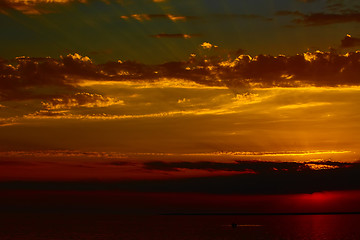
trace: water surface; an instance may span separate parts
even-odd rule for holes
[[[278,216],[213,216],[190,216],[186,215],[180,216],[164,216],[160,215],[152,216],[133,216],[102,214],[7,214],[1,215],[0,240],[78,240],[82,239],[86,240],[143,239],[170,239],[174,240],[181,239],[193,240],[212,239],[243,239],[250,240],[254,239],[275,240],[356,240],[360,239],[360,215],[300,215]],[[231,223],[238,223],[238,228],[232,228]]]

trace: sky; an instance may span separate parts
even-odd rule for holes
[[[51,199],[56,207],[58,199],[67,199],[72,193],[81,198],[92,196],[92,208],[102,207],[106,198],[118,199],[130,211],[146,212],[217,211],[265,212],[360,211],[359,200],[360,113],[358,109],[360,102],[360,31],[360,4],[353,0],[226,0],[222,1],[210,0],[48,0],[0,0],[0,190],[6,197],[1,203],[11,205],[14,210],[24,197],[29,199],[29,207],[40,206],[44,199]],[[135,203],[148,198],[140,211]],[[32,199],[33,192],[38,193],[39,199]],[[120,212],[126,209],[116,206]]]

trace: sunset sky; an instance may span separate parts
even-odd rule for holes
[[[91,194],[95,200],[88,206],[102,206],[104,199],[120,200],[131,209],[143,198],[149,199],[140,211],[156,209],[160,212],[203,211],[281,212],[312,211],[359,211],[360,189],[360,50],[360,4],[354,0],[118,0],[0,0],[0,189],[7,204],[29,198],[29,208],[50,198],[54,202],[75,195],[82,199]]]

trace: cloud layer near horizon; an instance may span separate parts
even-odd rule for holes
[[[18,161],[10,161],[5,158],[0,158],[0,163],[3,168],[10,170],[16,169],[21,173],[21,168],[33,170],[33,177],[30,173],[23,177],[8,179],[0,179],[0,190],[10,189],[15,190],[29,189],[34,190],[70,190],[75,191],[88,190],[95,191],[113,190],[131,192],[173,193],[236,194],[240,195],[257,194],[296,194],[329,191],[360,190],[359,179],[360,168],[358,163],[345,163],[329,161],[287,162],[252,161],[220,162],[206,162],[202,161],[182,162],[145,162],[141,164],[134,164],[125,159],[118,161],[107,158],[100,160],[98,156],[86,156],[74,162],[75,156],[69,161],[59,162],[55,156],[48,156],[39,161],[28,162],[22,158]],[[67,171],[69,176],[60,176],[59,173],[55,173],[56,169],[63,171]],[[48,171],[48,174],[41,173],[41,169]],[[50,173],[56,174],[51,178]],[[96,180],[92,180],[96,176]]]
[[[103,152],[59,151],[18,151],[0,152],[0,192],[7,189],[16,190],[43,190],[82,191],[86,190],[95,191],[103,191],[112,190],[130,192],[173,193],[236,194],[240,195],[257,194],[293,194],[329,191],[360,190],[359,178],[360,168],[359,161],[353,162],[338,162],[330,160],[292,161],[263,161],[245,160],[240,157],[235,160],[228,160],[216,158],[212,161],[204,161],[195,156],[158,154],[124,154]]]

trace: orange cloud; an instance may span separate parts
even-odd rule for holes
[[[125,20],[134,19],[140,21],[147,21],[157,19],[168,19],[172,21],[184,21],[188,19],[192,19],[196,18],[192,16],[184,16],[168,14],[134,14],[130,15],[124,15],[120,17]]]
[[[5,11],[8,9],[14,9],[28,15],[34,15],[46,13],[47,13],[51,12],[45,8],[44,8],[43,4],[65,4],[76,1],[84,3],[87,1],[85,0],[1,0],[0,3],[0,13],[1,11]]]
[[[348,34],[344,37],[345,38],[341,40],[341,47],[344,48],[348,48],[360,46],[360,38],[353,37],[349,34]]]
[[[57,110],[68,109],[76,107],[84,107],[88,108],[99,107],[105,107],[117,104],[123,105],[125,101],[119,100],[114,99],[116,98],[106,97],[102,96],[102,95],[83,92],[81,93],[76,93],[75,95],[71,96],[65,96],[58,98],[54,98],[42,103],[46,110]]]
[[[208,42],[203,42],[200,46],[204,49],[218,48],[217,47],[219,46],[210,43]]]
[[[63,150],[48,150],[46,151],[12,151],[0,152],[0,156],[3,157],[15,158],[32,157],[38,158],[57,157],[74,157],[99,158],[123,158],[126,156],[123,154],[107,152],[83,152],[79,151]]]

